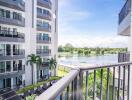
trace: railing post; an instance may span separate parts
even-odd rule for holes
[[[74,86],[74,100],[77,100],[77,76],[74,80],[74,84],[73,82]]]
[[[84,100],[83,97],[83,73],[84,72],[80,71],[79,76],[79,100]]]

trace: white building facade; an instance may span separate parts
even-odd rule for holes
[[[57,31],[58,25],[58,18],[58,1],[56,0],[0,0],[0,89],[9,87],[14,88],[17,86],[22,86],[29,85],[33,82],[32,81],[31,67],[30,64],[26,66],[27,56],[31,54],[39,55],[43,60],[45,62],[52,57],[55,58],[57,57],[57,53],[58,29]],[[49,73],[49,67],[48,65],[44,65],[43,67],[34,66],[34,84],[42,78],[47,78]]]
[[[118,30],[118,35],[125,36],[126,36],[126,40],[128,37],[128,52],[130,52],[130,61],[132,61],[132,6],[131,8],[132,4],[132,0],[124,0],[124,4],[119,14]],[[132,92],[132,80],[131,82],[132,78],[132,74],[131,71],[132,73],[132,68],[130,68],[130,79],[129,83],[130,85],[129,90],[130,88],[129,92],[130,96],[129,94],[129,99],[131,100],[132,98],[132,94],[131,96]]]

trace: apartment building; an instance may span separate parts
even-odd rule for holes
[[[49,58],[53,57],[57,57],[57,36],[58,38],[57,29],[57,25],[58,1],[56,0],[0,0],[0,89],[3,88],[11,87],[12,88],[16,88],[16,86],[23,86],[28,85],[32,83],[32,79],[31,68],[30,64],[26,66],[27,56],[31,54],[35,54],[41,57],[45,63]],[[46,78],[49,73],[48,72],[49,66],[45,64],[44,66],[35,66],[34,64],[34,83],[35,83],[40,80],[40,78],[44,77]]]

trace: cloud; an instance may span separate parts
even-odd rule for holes
[[[84,9],[77,7],[75,3],[77,1],[75,0],[59,0],[59,45],[65,45],[66,43],[70,43],[77,47],[98,47],[96,46],[103,47],[127,47],[127,39],[128,38],[124,37],[117,36],[115,30],[113,33],[113,30],[108,30],[108,33],[106,29],[98,30],[97,29],[98,26],[95,26],[95,30],[92,29],[91,31],[89,28],[89,30],[85,28],[86,29],[81,28],[77,28],[75,24],[83,24],[83,21],[84,23],[86,19],[88,23],[89,18],[96,17],[93,12],[90,12],[89,9]],[[114,32],[116,36],[110,36],[114,34]],[[104,0],[106,1],[108,0]],[[93,21],[95,21],[94,19]],[[85,22],[84,24],[86,24]],[[88,24],[90,24],[89,22]],[[106,36],[103,36],[104,35]]]
[[[115,36],[107,37],[99,36],[101,37],[97,36],[99,37],[88,37],[84,36],[78,37],[80,36],[74,36],[74,38],[70,38],[70,35],[68,39],[68,37],[63,37],[59,38],[59,45],[65,45],[67,43],[71,43],[73,46],[78,47],[114,47],[112,48],[121,47],[127,47],[127,38],[125,37],[119,37],[121,36],[113,37]]]

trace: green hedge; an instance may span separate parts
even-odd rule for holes
[[[50,77],[48,80],[36,83],[37,84],[30,85],[16,91],[17,94],[19,94],[27,92],[29,90],[33,90],[34,88],[38,88],[37,87],[49,82],[50,82],[54,80],[58,80],[62,77],[54,76],[56,77]]]

